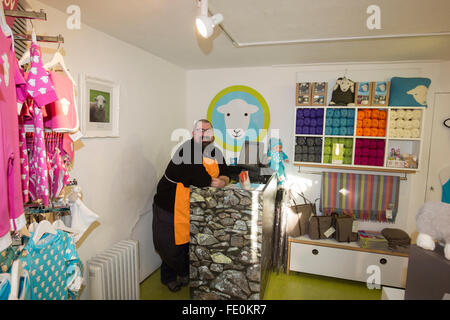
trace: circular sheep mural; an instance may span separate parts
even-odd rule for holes
[[[239,85],[228,87],[221,91],[214,97],[209,106],[207,118],[214,126],[216,142],[225,149],[236,152],[240,150],[245,140],[254,141],[261,141],[267,133],[270,122],[270,112],[267,103],[261,94],[250,87]]]

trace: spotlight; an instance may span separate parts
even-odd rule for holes
[[[196,18],[196,25],[197,29],[201,36],[205,38],[209,38],[213,33],[214,27],[222,22],[223,18],[222,14],[218,13],[211,17],[208,17],[208,0],[199,0],[198,5],[200,8],[200,14]]]

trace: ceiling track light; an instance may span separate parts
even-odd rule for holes
[[[210,37],[214,31],[214,27],[221,23],[223,20],[222,14],[218,13],[208,18],[208,0],[198,0],[198,6],[200,9],[200,14],[196,18],[196,26],[198,31],[202,37],[206,39]]]

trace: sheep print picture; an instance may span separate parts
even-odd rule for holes
[[[89,92],[89,122],[106,123],[110,123],[110,93],[91,89]]]
[[[217,94],[210,103],[207,115],[207,119],[211,122],[215,131],[215,142],[224,149],[236,152],[240,151],[245,141],[262,141],[266,137],[270,122],[270,112],[266,101],[260,93],[249,87],[240,85],[236,85],[224,89]]]

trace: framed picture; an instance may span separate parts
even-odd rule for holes
[[[378,82],[373,82],[372,85],[372,105],[375,106],[387,106],[389,101],[390,86],[390,82],[388,81],[382,81]]]
[[[81,74],[80,77],[80,92],[81,124],[81,131],[84,137],[119,137],[119,101],[120,86],[113,82]]]
[[[298,106],[311,105],[311,83],[307,82],[303,82],[301,83],[297,83],[296,94],[296,105]]]
[[[357,82],[356,85],[355,104],[361,106],[369,106],[371,103],[372,96],[371,83],[369,82]]]
[[[327,97],[328,83],[326,82],[313,82],[312,85],[312,105],[317,106],[324,106],[326,103]]]

